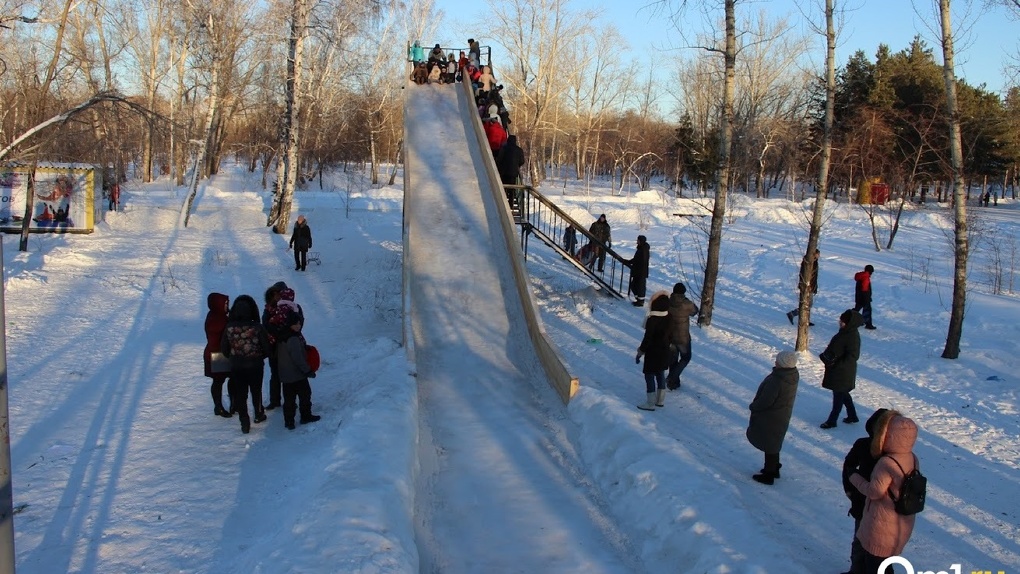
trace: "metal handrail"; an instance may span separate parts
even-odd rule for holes
[[[521,245],[526,260],[528,252],[528,240],[532,234],[569,261],[572,265],[598,284],[610,295],[623,299],[627,298],[628,274],[624,271],[629,268],[629,261],[596,238],[583,226],[533,187],[526,185],[504,185],[504,189],[515,193],[516,207],[513,214],[515,223],[521,226]],[[578,248],[584,244],[584,239],[606,250],[606,264],[601,272],[596,271],[593,263],[590,268],[567,252],[561,245],[559,240],[568,225],[573,226],[578,235]]]

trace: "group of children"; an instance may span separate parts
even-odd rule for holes
[[[416,84],[451,84],[461,80],[465,75],[474,81],[476,75],[481,75],[480,66],[480,44],[472,38],[468,40],[469,46],[468,52],[460,51],[458,58],[453,52],[445,53],[440,44],[436,44],[427,57],[418,40],[409,49],[408,57],[414,67],[410,79]]]
[[[295,414],[299,412],[301,425],[318,421],[322,417],[312,414],[310,379],[316,376],[317,365],[309,362],[309,348],[302,334],[304,319],[303,310],[294,300],[294,291],[281,281],[266,289],[264,308],[260,318],[258,305],[250,295],[240,295],[231,307],[227,294],[211,293],[207,299],[209,309],[205,323],[206,345],[204,351],[205,375],[212,379],[211,392],[214,403],[214,414],[228,418],[237,411],[242,433],[248,434],[252,423],[260,423],[268,419],[264,411],[283,406],[285,428],[295,429]],[[264,406],[262,393],[265,361],[267,357],[270,368],[270,403]],[[222,402],[222,388],[227,381],[230,406],[224,409]],[[250,393],[253,410],[251,417],[246,406]]]

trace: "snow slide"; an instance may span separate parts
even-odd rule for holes
[[[405,277],[421,410],[420,469],[416,502],[416,533],[422,572],[462,573],[481,572],[636,572],[625,537],[607,514],[568,439],[571,428],[556,394],[550,386],[529,335],[499,218],[503,216],[491,193],[482,192],[489,181],[482,149],[472,130],[469,98],[456,86],[408,86],[405,98],[405,166],[409,188],[405,189]]]

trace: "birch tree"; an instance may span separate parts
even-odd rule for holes
[[[286,233],[297,180],[299,153],[299,116],[301,101],[301,77],[304,42],[306,37],[311,0],[293,0],[291,15],[291,25],[288,46],[285,109],[282,138],[283,142],[277,178],[277,193],[268,224],[273,226],[276,233]]]
[[[716,173],[715,196],[705,262],[705,271],[698,324],[704,326],[710,326],[712,321],[720,262],[721,245],[727,198],[731,183],[732,147],[734,128],[735,74],[737,54],[736,8],[737,0],[723,0],[724,25],[722,43],[714,42],[693,47],[720,56],[723,61],[723,88],[721,107],[718,168]],[[673,20],[680,31],[680,18],[689,4],[689,0],[662,0],[661,5],[671,12]],[[706,6],[717,4],[706,0],[702,3]]]
[[[954,280],[954,285],[950,320],[945,348],[941,356],[948,359],[955,359],[959,357],[965,311],[966,295],[967,265],[969,250],[964,186],[962,145],[954,60],[954,40],[950,10],[950,0],[939,0],[941,43],[943,55],[943,76],[945,84],[947,113],[949,120],[951,166],[955,219]]]
[[[825,24],[824,33],[826,44],[825,67],[825,101],[818,177],[815,198],[806,251],[802,260],[798,284],[799,291],[798,326],[795,348],[799,351],[808,350],[810,318],[813,302],[812,281],[814,265],[819,265],[814,254],[818,249],[823,221],[825,200],[827,195],[833,136],[834,108],[836,86],[835,66],[836,31],[834,22],[835,0],[825,0],[824,11]]]

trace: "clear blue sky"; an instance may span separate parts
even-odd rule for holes
[[[895,52],[906,48],[916,34],[920,34],[935,52],[936,61],[941,62],[941,51],[936,41],[934,6],[931,0],[854,0],[846,5],[848,9],[837,49],[837,66],[843,65],[852,53],[860,48],[872,59],[879,44],[884,42]],[[954,28],[963,36],[957,42],[957,75],[972,85],[985,84],[990,91],[998,92],[1007,87],[1003,69],[1020,47],[1020,24],[1003,9],[981,11],[982,0],[954,1]],[[678,33],[663,17],[641,8],[648,0],[573,0],[567,5],[573,9],[601,8],[604,21],[612,22],[629,42],[633,56],[643,60],[663,57],[655,48],[681,42]],[[483,24],[490,9],[486,0],[436,0],[436,7],[445,13],[437,41],[460,45],[472,36],[486,43],[490,38]],[[795,0],[758,0],[738,3],[738,17],[748,17],[764,9],[776,16],[789,15],[792,22],[803,24],[803,18]],[[704,18],[698,9],[689,10],[688,25],[691,30],[700,29],[704,24]],[[820,9],[821,0],[797,0],[806,9]],[[824,52],[821,47],[822,37],[816,36],[820,46],[813,59],[820,67]],[[469,34],[460,31],[459,26],[471,29]],[[845,2],[837,0],[837,8]],[[494,52],[494,59],[498,60],[498,52]]]

